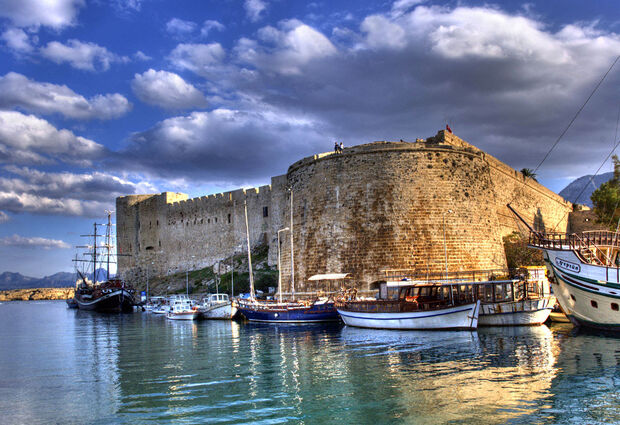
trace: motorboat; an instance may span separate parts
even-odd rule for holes
[[[171,320],[196,320],[200,317],[200,313],[197,306],[187,297],[183,296],[178,296],[171,299],[170,310],[166,313],[166,317]]]
[[[398,281],[384,281],[376,282],[380,288],[376,298],[358,298],[355,291],[349,292],[336,302],[337,310],[345,325],[365,328],[415,330],[477,329],[480,309],[480,301],[475,299],[472,283],[453,283],[414,281],[405,279]]]
[[[200,313],[204,319],[216,319],[229,320],[233,317],[232,303],[227,294],[218,293],[214,294],[209,294],[198,307]]]
[[[488,280],[474,283],[476,296],[481,302],[478,326],[523,326],[542,325],[549,317],[556,302],[555,298],[550,292],[549,282],[545,275],[545,267],[525,267],[513,273],[514,278]]]

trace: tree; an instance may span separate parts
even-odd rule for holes
[[[509,235],[503,237],[504,246],[508,268],[514,269],[526,266],[540,266],[544,265],[544,258],[541,250],[530,248],[527,247],[528,239],[517,232],[514,232]]]
[[[591,198],[594,207],[594,211],[597,216],[599,223],[603,223],[613,230],[615,230],[620,216],[620,161],[617,155],[613,155],[612,159],[614,164],[614,174],[612,179],[605,183],[601,184],[599,188],[592,193]]]
[[[524,168],[519,171],[523,174],[524,177],[533,179],[533,180],[537,182],[537,178],[536,180],[537,174],[532,169],[528,168]]]

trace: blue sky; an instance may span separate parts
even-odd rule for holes
[[[335,139],[348,146],[379,140],[412,140],[433,135],[449,121],[456,134],[516,168],[535,168],[620,52],[620,8],[617,1],[570,1],[506,2],[397,0],[383,2],[251,0],[194,1],[128,0],[0,0],[0,271],[12,271],[36,277],[72,270],[73,248],[114,203],[116,196],[177,190],[194,196],[268,183],[271,176],[285,173],[288,165],[304,156],[330,150]],[[538,173],[539,181],[557,192],[577,176],[594,173],[613,145],[620,106],[618,95],[620,72],[618,63]],[[601,172],[612,170],[607,163]]]

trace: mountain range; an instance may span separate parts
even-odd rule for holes
[[[76,280],[76,273],[61,272],[41,278],[35,278],[23,275],[19,273],[5,272],[0,275],[0,290],[26,289],[37,288],[59,288],[74,287]],[[105,269],[99,269],[98,274],[99,280],[103,276],[105,276]],[[87,278],[92,280],[92,274],[87,274]]]

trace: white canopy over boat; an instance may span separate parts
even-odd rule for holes
[[[339,280],[347,278],[351,278],[350,273],[329,273],[325,274],[317,274],[312,276],[308,279],[309,281],[328,280]]]

